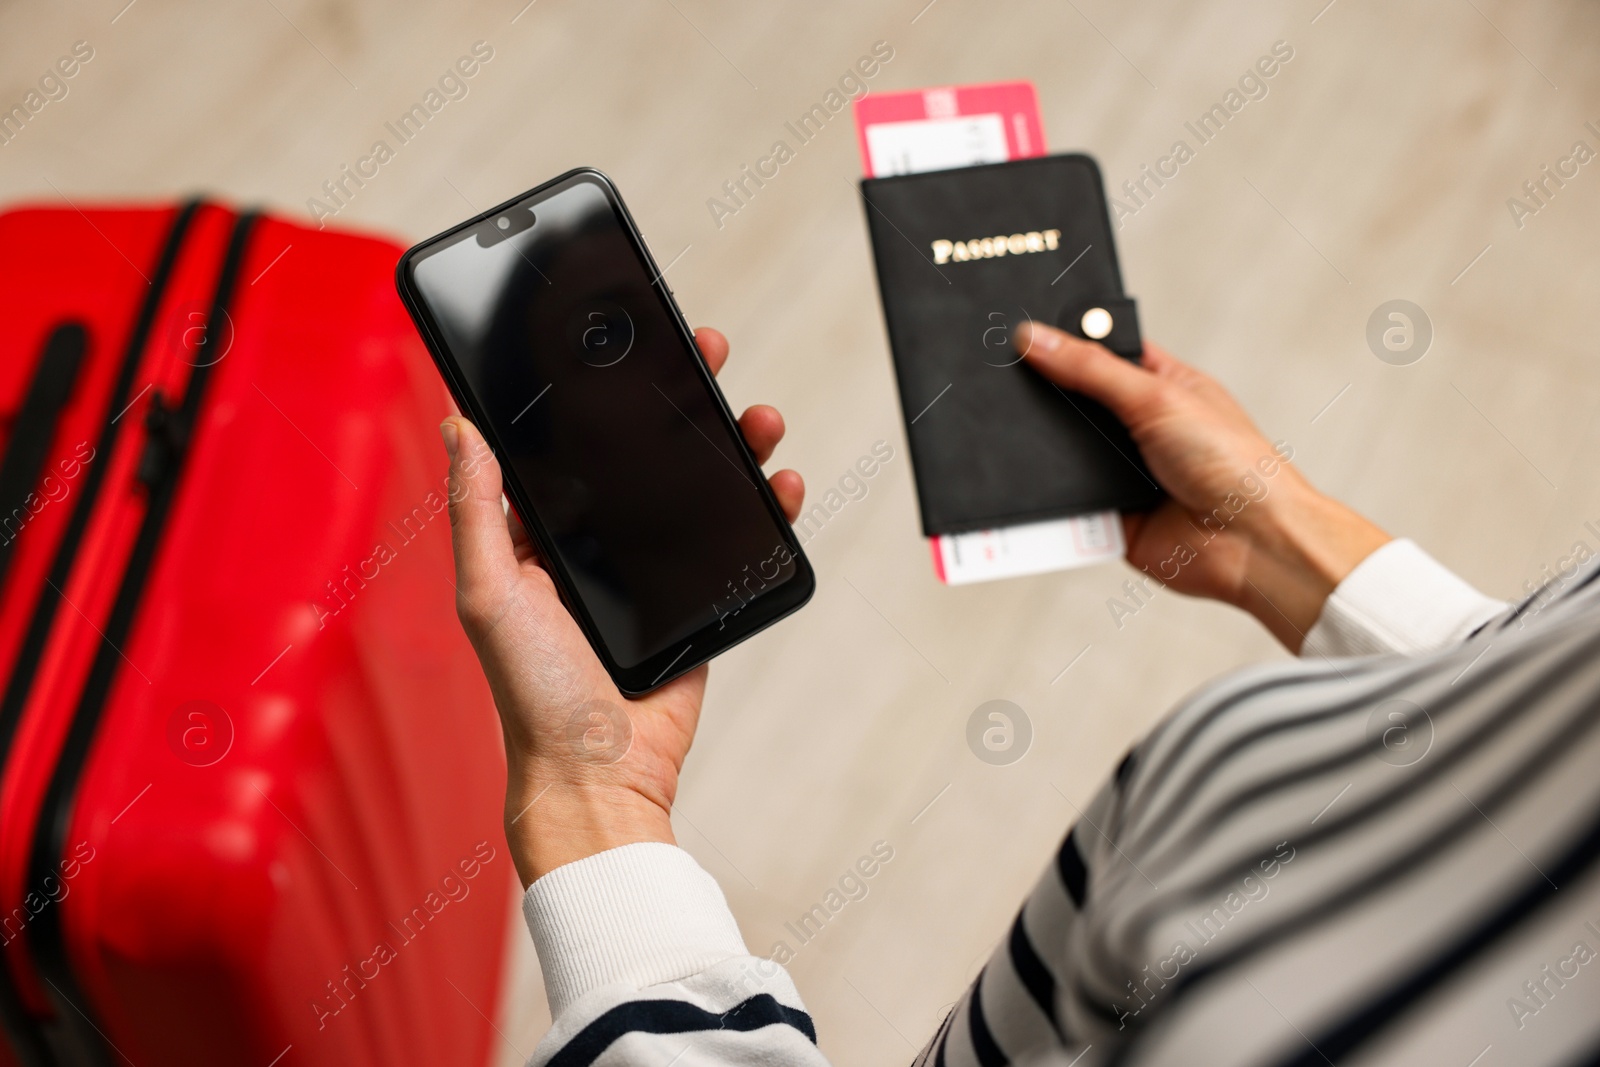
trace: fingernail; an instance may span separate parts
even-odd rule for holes
[[[440,424],[440,431],[449,457],[454,461],[459,447],[459,430],[453,419],[447,419]]]

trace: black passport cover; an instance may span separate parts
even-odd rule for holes
[[[1062,391],[1019,360],[1009,341],[1009,330],[1026,317],[1074,329],[1084,309],[1124,297],[1100,173],[1092,157],[1069,154],[862,181],[862,189],[926,537],[1114,509],[1134,511],[1150,508],[1162,497],[1126,431],[1109,411],[1081,394]],[[1129,315],[1117,329],[1119,355],[1137,360],[1138,335],[1128,344]],[[970,250],[966,262],[948,258],[958,242]],[[996,238],[1004,238],[1008,253],[994,256]]]

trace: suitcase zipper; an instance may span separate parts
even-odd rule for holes
[[[145,421],[147,436],[145,449],[140,458],[136,474],[137,479],[152,491],[158,487],[181,457],[184,430],[179,423],[180,409],[168,405],[164,394],[159,390],[153,390]]]
[[[60,604],[62,588],[67,584],[86,528],[93,513],[108,463],[90,465],[76,504],[53,557],[46,585],[41,588],[0,705],[0,774],[8,762],[12,744]],[[115,416],[126,404],[180,252],[201,203],[191,200],[178,210],[166,236],[149,287],[127,341],[96,445],[98,455],[109,455],[120,433]],[[0,961],[0,1021],[19,1060],[28,1067],[54,1062],[35,1019],[26,1006],[12,979],[8,961]]]
[[[148,501],[109,616],[43,801],[30,852],[27,884],[38,884],[54,874],[65,850],[81,775],[121,661],[120,650],[129,635],[174,502],[190,440],[216,359],[207,358],[227,318],[257,214],[246,212],[235,221],[221,268],[202,340],[180,405],[172,410],[157,396],[147,417],[150,430],[139,464],[139,476],[148,487]],[[46,1040],[70,1062],[112,1063],[107,1037],[89,1015],[93,1007],[75,979],[65,941],[60,907],[44,909],[23,931],[36,967],[51,989],[56,1018],[43,1023]]]

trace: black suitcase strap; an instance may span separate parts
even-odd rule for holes
[[[30,500],[40,486],[40,475],[48,458],[62,411],[72,394],[87,346],[87,331],[81,323],[73,321],[60,324],[49,334],[27,393],[14,424],[4,459],[0,463],[0,595],[4,592],[6,577],[18,538],[31,517]]]

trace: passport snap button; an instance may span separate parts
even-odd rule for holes
[[[1114,323],[1110,312],[1100,307],[1095,307],[1086,311],[1082,316],[1080,325],[1086,337],[1096,340],[1104,339],[1111,333]]]

